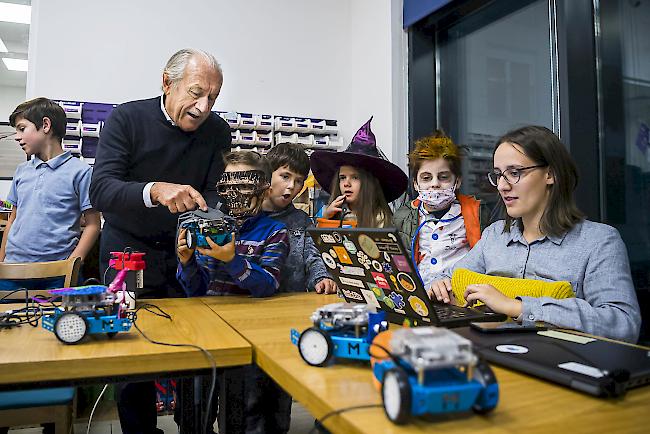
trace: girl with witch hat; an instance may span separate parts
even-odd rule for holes
[[[397,166],[386,159],[376,145],[375,136],[370,127],[372,116],[357,132],[346,150],[341,152],[323,151],[315,151],[311,157],[311,166],[314,177],[326,192],[330,193],[330,200],[318,221],[318,227],[337,227],[344,226],[367,227],[386,227],[392,225],[392,211],[387,204],[400,197],[405,192],[408,182],[406,174]]]

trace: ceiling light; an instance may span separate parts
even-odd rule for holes
[[[31,20],[31,6],[8,3],[0,3],[0,21],[18,23],[26,24],[30,24]]]
[[[6,46],[0,37],[0,53],[4,53],[8,52],[8,50]]]
[[[24,72],[28,70],[28,61],[24,59],[2,58],[2,60],[8,69],[14,71],[22,71]]]

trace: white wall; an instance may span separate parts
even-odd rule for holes
[[[401,57],[405,51],[405,40],[401,34],[401,0],[248,0],[244,1],[204,0],[181,2],[174,0],[154,0],[98,2],[79,0],[33,0],[27,94],[66,99],[118,103],[159,94],[162,67],[171,54],[182,47],[201,48],[213,53],[222,65],[225,77],[222,92],[215,105],[216,109],[334,118],[339,119],[341,132],[347,144],[356,129],[374,113],[373,129],[385,154],[391,158],[396,135],[406,138],[406,123],[394,121],[395,100],[393,86],[404,86],[405,77],[395,77],[394,62],[395,19]],[[401,64],[397,71],[405,71]]]
[[[24,86],[14,87],[16,86],[0,86],[0,122],[8,122],[10,115],[16,107],[16,106],[25,101],[26,89]]]

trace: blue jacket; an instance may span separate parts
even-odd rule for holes
[[[287,228],[290,246],[288,258],[282,270],[280,281],[280,292],[303,292],[312,290],[319,281],[325,278],[331,278],[320,255],[306,229],[313,226],[312,222],[308,215],[291,204],[286,209],[268,214],[268,216],[285,224]]]
[[[285,263],[289,249],[289,241],[285,225],[262,214],[247,219],[240,228],[235,244],[236,253],[232,261],[225,263],[208,256],[202,255],[196,251],[194,257],[185,265],[179,264],[177,272],[177,278],[185,292],[189,296],[216,295],[251,295],[255,297],[268,297],[278,292],[280,271]]]

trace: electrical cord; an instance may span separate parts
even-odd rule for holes
[[[176,347],[187,347],[197,349],[203,353],[211,364],[211,382],[203,424],[203,432],[207,432],[211,406],[216,384],[217,369],[216,362],[210,352],[200,346],[192,344],[184,344],[164,342],[158,341],[150,338],[138,327],[136,320],[138,311],[144,310],[158,316],[163,317],[173,322],[172,316],[167,313],[162,309],[154,304],[146,303],[138,307],[133,313],[133,325],[136,329],[148,342],[158,345]],[[157,312],[153,310],[154,308]]]
[[[90,414],[86,432],[86,434],[89,434],[93,416],[96,409],[100,401],[108,386],[108,384],[105,384],[96,401],[94,405]]]
[[[321,418],[315,421],[315,425],[309,432],[309,434],[318,434],[320,430],[318,424],[322,424],[327,419],[345,412],[362,409],[372,408],[383,407],[383,404],[367,404],[365,405],[352,406],[332,411],[327,413]]]

